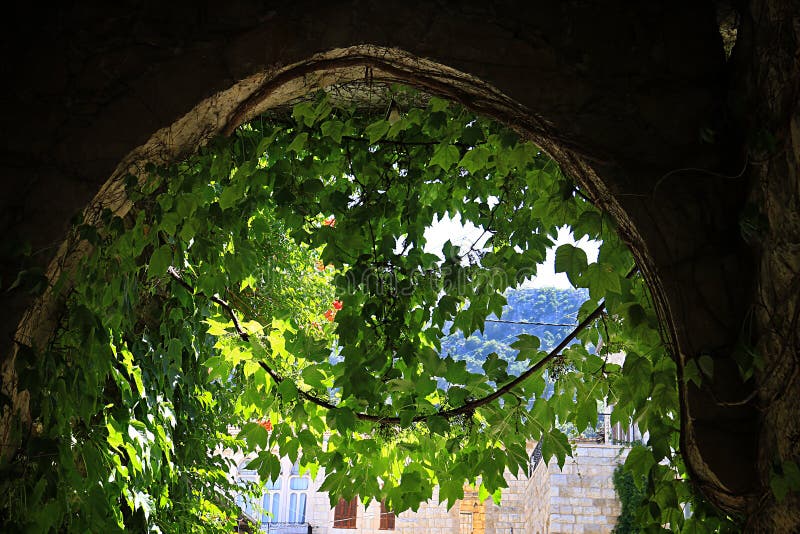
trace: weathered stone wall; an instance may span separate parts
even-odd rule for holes
[[[524,509],[524,518],[526,526],[525,534],[544,534],[549,532],[550,524],[551,494],[550,472],[544,462],[540,461],[533,472],[525,488],[524,501],[527,505]]]
[[[603,444],[576,444],[574,458],[568,458],[561,470],[554,458],[547,465],[540,461],[530,477],[521,472],[515,476],[506,471],[508,487],[502,492],[501,505],[494,504],[490,499],[482,503],[478,501],[476,491],[466,488],[464,498],[449,509],[446,503],[438,503],[438,488],[434,488],[433,499],[420,505],[418,512],[406,511],[396,517],[394,533],[403,534],[459,534],[463,516],[469,515],[473,534],[529,534],[566,533],[587,534],[606,533],[611,531],[620,512],[620,504],[613,485],[612,475],[617,465],[625,461],[629,448]],[[379,534],[387,532],[380,529],[380,503],[372,502],[366,507],[359,501],[355,529],[333,528],[334,514],[327,493],[318,491],[325,475],[322,469],[312,483],[306,513],[306,520],[318,534]],[[234,458],[238,464],[243,456],[227,452],[227,456]],[[283,458],[284,470],[291,468],[291,462]]]
[[[449,510],[446,504],[438,504],[438,488],[434,489],[432,500],[421,504],[417,512],[405,512],[396,517],[394,531],[380,530],[380,503],[372,501],[367,508],[362,503],[358,504],[356,529],[342,529],[333,527],[334,513],[330,506],[328,494],[323,492],[316,492],[322,480],[321,474],[314,484],[315,492],[311,498],[307,515],[307,521],[312,525],[314,533],[327,534],[384,534],[388,532],[394,532],[398,534],[458,534],[460,509],[458,504]]]
[[[611,445],[602,445],[582,444],[577,447],[573,458],[567,460],[560,471],[556,462],[551,461],[547,468],[550,475],[550,533],[606,533],[612,530],[620,513],[621,507],[614,488],[612,475],[617,465],[625,460],[629,449]]]
[[[501,504],[496,506],[492,501],[486,501],[486,534],[507,534],[511,532],[518,534],[528,532],[527,513],[532,510],[541,510],[544,514],[549,507],[545,501],[532,500],[533,495],[529,495],[528,488],[535,484],[534,479],[528,479],[527,474],[520,472],[516,477],[507,472],[505,477],[509,487],[503,490]],[[546,477],[542,477],[538,482],[544,485],[548,484]]]

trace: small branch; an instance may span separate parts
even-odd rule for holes
[[[221,306],[228,314],[231,318],[238,335],[244,341],[249,341],[249,334],[245,331],[243,329],[234,311],[228,303],[216,295],[208,297],[211,301]],[[191,293],[206,296],[201,292],[196,293],[193,287],[183,279],[179,272],[172,266],[170,266],[167,271],[170,276]]]
[[[490,394],[486,396],[467,403],[459,408],[441,411],[435,414],[447,418],[473,411],[477,408],[487,404],[497,399],[508,392],[522,382],[527,379],[557,356],[582,331],[601,315],[605,308],[605,301],[603,300],[593,311],[566,336],[562,340],[562,341],[543,358],[530,367],[516,378]]]
[[[194,288],[187,282],[173,266],[170,266],[167,272],[177,283],[193,294],[204,296],[221,306],[231,318],[238,335],[241,340],[246,342],[250,341],[249,334],[243,330],[235,312],[229,304],[215,295],[210,297],[201,292],[196,292]],[[334,409],[336,406],[310,392],[298,389],[298,394],[307,400],[321,407],[328,409]],[[282,383],[286,378],[280,375],[265,362],[259,361],[259,365],[270,375],[277,384]],[[380,418],[366,414],[358,414],[366,417],[358,417],[363,420],[374,421],[380,421]]]
[[[459,260],[462,260],[474,251],[477,245],[487,233],[491,232],[497,210],[501,205],[504,199],[506,192],[505,188],[504,188],[496,204],[491,208],[489,220],[485,228],[481,234],[473,243],[465,253],[459,255]]]

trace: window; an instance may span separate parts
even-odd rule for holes
[[[306,522],[306,516],[308,496],[311,490],[310,476],[306,475],[299,476],[299,467],[296,463],[290,471],[285,469],[278,478],[265,484],[263,495],[254,498],[246,495],[244,490],[235,496],[235,501],[245,515],[253,521],[261,523],[262,529],[268,529],[268,523],[290,523],[301,524]],[[255,470],[247,469],[247,465],[252,459],[246,459],[239,464],[237,478],[240,485],[244,488],[258,482],[258,475]]]
[[[280,498],[281,480],[279,479],[275,482],[268,482],[265,486],[266,492],[263,497],[263,505],[262,523],[277,522],[280,517]]]
[[[289,506],[289,512],[287,521],[291,523],[301,523],[305,522],[306,505],[307,497],[307,491],[309,487],[309,478],[306,476],[301,477],[293,476],[290,479]]]
[[[394,512],[389,511],[384,502],[385,501],[381,501],[380,506],[380,523],[379,530],[395,530],[395,516]]]
[[[334,520],[333,527],[336,528],[356,529],[356,521],[358,498],[355,497],[348,502],[341,498],[335,508],[334,513]]]

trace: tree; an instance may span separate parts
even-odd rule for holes
[[[698,519],[713,513],[692,493],[679,452],[679,417],[675,363],[662,343],[645,285],[608,217],[548,157],[504,127],[436,97],[390,121],[370,108],[343,107],[323,94],[294,106],[291,118],[281,121],[269,116],[253,121],[177,166],[150,170],[149,182],[129,184],[137,209],[125,220],[108,216],[108,234],[95,236],[87,225],[76,228],[101,247],[86,263],[72,298],[69,318],[55,343],[28,370],[30,388],[44,400],[34,411],[41,426],[35,437],[50,448],[32,450],[16,464],[32,473],[10,489],[35,495],[11,521],[39,521],[78,530],[106,526],[186,531],[199,514],[224,531],[234,509],[221,497],[228,487],[222,461],[210,453],[219,443],[258,452],[253,464],[265,481],[281,469],[273,449],[314,472],[326,465],[323,487],[334,499],[358,496],[383,500],[393,511],[416,509],[438,483],[442,501],[462,498],[464,482],[480,483],[482,495],[498,496],[505,484],[503,469],[526,469],[528,439],[541,440],[544,457],[563,462],[571,447],[559,424],[572,424],[580,431],[597,421],[597,401],[609,397],[618,419],[633,417],[652,440],[626,463],[637,476],[647,476],[649,504],[642,525],[685,524],[677,504],[691,501]],[[512,347],[525,371],[512,378],[506,361],[490,353],[478,373],[440,351],[445,331],[481,332],[489,315],[502,316],[506,290],[532,274],[563,224],[576,234],[602,240],[598,262],[589,263],[581,249],[563,244],[556,252],[556,268],[589,293],[575,330],[546,352],[537,337],[522,333]],[[480,239],[462,247],[447,241],[438,255],[425,251],[425,228],[447,213],[484,229]],[[623,369],[585,348],[603,338],[605,351],[626,351]],[[560,369],[553,395],[545,399],[543,371],[552,364]],[[57,469],[48,470],[40,455],[58,455]],[[243,426],[237,438],[224,437],[229,423]],[[701,366],[688,378],[700,382],[711,372]],[[269,433],[259,422],[267,417],[273,426]]]
[[[158,188],[158,202],[140,195],[135,210],[125,219],[109,219],[108,232],[99,236],[88,224],[76,227],[75,232],[89,238],[97,249],[84,262],[69,299],[68,315],[50,346],[31,352],[28,366],[19,369],[20,383],[32,393],[33,433],[26,438],[19,453],[5,468],[16,476],[2,477],[3,531],[47,532],[52,529],[74,532],[231,532],[239,513],[232,499],[234,491],[242,491],[228,480],[231,465],[214,452],[218,447],[238,447],[241,443],[227,433],[231,425],[239,425],[255,416],[237,411],[237,404],[246,392],[240,377],[252,369],[216,364],[217,375],[209,375],[216,351],[212,325],[220,307],[229,309],[223,297],[239,304],[257,306],[254,317],[290,317],[300,325],[319,319],[333,300],[328,270],[320,269],[317,251],[293,243],[268,206],[255,207],[244,222],[250,240],[233,251],[231,227],[207,214],[221,189],[207,180],[208,170],[192,160],[169,170],[185,177],[186,188]],[[197,291],[187,283],[197,277]],[[173,262],[178,253],[185,261]]]

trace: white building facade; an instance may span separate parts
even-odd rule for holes
[[[421,505],[417,512],[407,511],[396,516],[375,500],[367,506],[357,500],[350,503],[340,500],[336,507],[332,509],[328,493],[318,491],[325,474],[321,468],[316,479],[300,474],[298,467],[285,458],[281,462],[282,470],[278,480],[267,482],[262,496],[255,499],[237,496],[237,502],[244,514],[263,532],[279,534],[382,534],[390,531],[401,534],[520,534],[571,533],[604,533],[612,531],[621,509],[612,481],[613,470],[627,457],[628,447],[609,443],[579,442],[574,445],[574,458],[568,458],[562,470],[553,460],[547,466],[533,452],[529,473],[505,474],[509,486],[503,492],[499,507],[490,500],[479,502],[475,491],[466,490],[464,499],[448,509],[447,504],[438,504],[438,490],[434,490],[433,500]],[[257,474],[246,467],[250,459],[231,453],[236,462],[235,479],[243,484],[258,481]]]

